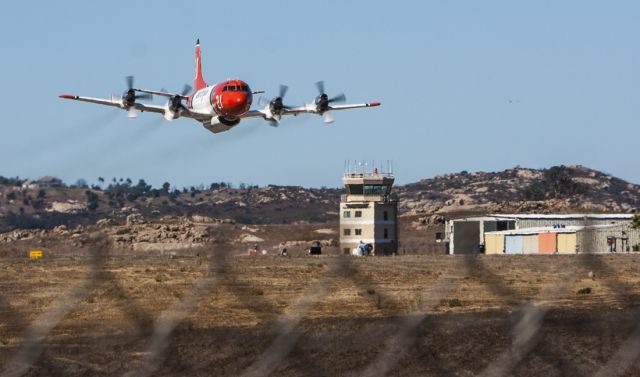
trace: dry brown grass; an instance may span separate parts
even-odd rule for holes
[[[305,297],[312,295],[316,300],[302,312],[294,314],[302,320],[298,328],[309,342],[318,342],[318,348],[334,336],[346,343],[332,345],[337,364],[328,368],[334,371],[357,370],[364,362],[351,354],[347,333],[359,337],[375,334],[383,339],[396,319],[415,313],[427,313],[455,333],[459,330],[446,318],[460,318],[474,329],[466,341],[482,345],[488,334],[476,327],[479,323],[498,332],[505,315],[527,302],[537,302],[541,307],[556,311],[605,313],[628,309],[640,295],[640,255],[596,256],[596,280],[589,279],[588,272],[594,269],[593,261],[582,263],[574,256],[482,256],[468,260],[458,256],[406,256],[378,258],[239,256],[240,251],[223,249],[216,252],[204,249],[167,255],[120,253],[112,254],[100,268],[108,277],[94,286],[48,335],[46,343],[88,345],[81,352],[96,365],[79,368],[62,359],[77,359],[71,346],[64,346],[55,352],[58,361],[45,359],[72,374],[103,370],[107,374],[119,372],[142,351],[157,318],[172,307],[195,298],[195,305],[179,323],[170,346],[189,368],[199,369],[204,361],[197,354],[213,346],[216,351],[209,356],[221,375],[236,375],[267,346],[263,341],[273,338],[277,325]],[[36,262],[17,257],[0,259],[0,290],[6,311],[0,322],[0,365],[5,364],[21,344],[26,326],[64,295],[68,288],[85,280],[90,270],[88,251],[67,249]],[[109,336],[133,347],[136,352],[106,351]],[[441,344],[433,347],[448,347],[448,358],[461,352],[450,340],[441,339]],[[567,288],[548,296],[542,293],[561,283]],[[290,365],[283,375],[305,375]],[[494,339],[500,344],[509,342],[509,334],[502,334]],[[214,279],[205,290],[197,290],[204,279]],[[590,294],[575,294],[586,285],[591,288]],[[243,351],[236,342],[244,338],[248,348]],[[169,361],[163,370],[178,374]],[[385,347],[383,342],[366,346],[381,350]],[[479,371],[481,364],[474,364],[469,370]],[[104,344],[89,346],[99,340]],[[102,349],[97,355],[93,348]]]

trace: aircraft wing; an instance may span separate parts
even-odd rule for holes
[[[327,111],[343,110],[350,109],[368,107],[373,107],[380,106],[381,102],[369,102],[371,103],[351,104],[341,105],[329,106],[329,110]]]
[[[282,115],[297,115],[303,113],[310,113],[317,114],[316,106],[313,104],[306,104],[308,105],[298,107],[283,109],[282,111]],[[354,104],[338,105],[330,106],[326,111],[331,111],[351,109],[359,108],[372,107],[380,106],[380,102],[371,102],[369,103]]]
[[[116,107],[122,107],[121,101],[117,100],[113,98],[111,99],[105,99],[89,97],[82,97],[74,95],[66,94],[61,94],[58,98],[65,99],[76,100],[86,102],[94,103],[99,104]]]
[[[242,119],[261,118],[265,118],[266,120],[266,115],[263,111],[259,110],[250,110],[242,115],[240,118]]]
[[[131,108],[124,106],[121,99],[118,97],[113,97],[109,99],[86,97],[67,94],[62,94],[58,98],[80,101],[115,107],[125,110],[131,111],[133,109],[143,112],[148,112],[161,114],[165,115],[166,106],[146,104],[135,102]],[[201,121],[207,121],[212,117],[207,114],[201,114],[192,112],[188,110],[184,110],[180,112],[180,117],[192,118]]]
[[[125,109],[121,99],[116,97],[109,99],[96,98],[79,96],[66,94],[63,94],[58,97],[60,98],[92,103],[120,108]],[[138,103],[134,103],[133,108],[145,112],[150,112],[159,113],[163,114],[165,109],[164,106],[153,105]]]
[[[160,91],[144,89],[132,89],[137,92],[148,93],[154,95],[162,96],[167,97],[180,96],[178,97],[188,98],[184,95],[179,94],[175,93],[172,93],[164,91]]]
[[[328,113],[332,111],[381,106],[381,102],[369,102],[371,103],[351,104],[330,106],[323,112],[319,112],[315,104],[308,104],[298,107],[290,107],[284,108],[278,113],[274,115],[268,105],[261,109],[256,110],[252,110],[241,116],[241,118],[262,118],[273,123],[277,124],[280,120],[282,116],[289,115],[296,116],[303,113],[306,113],[322,115],[325,119],[325,123],[330,123],[333,121],[331,117]]]

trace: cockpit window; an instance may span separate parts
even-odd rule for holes
[[[225,91],[236,92],[249,92],[250,90],[249,86],[247,85],[236,85],[238,86],[232,85],[227,85],[225,86],[224,86],[222,91],[225,92]]]

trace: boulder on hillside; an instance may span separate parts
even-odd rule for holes
[[[56,212],[69,214],[73,214],[82,212],[86,210],[87,208],[86,204],[80,203],[74,200],[70,200],[66,202],[53,202],[50,207],[45,210],[48,212]]]
[[[243,243],[255,243],[264,242],[264,239],[261,238],[251,234],[245,234],[241,236],[240,237],[240,242]]]
[[[98,220],[96,223],[97,226],[101,227],[105,227],[113,225],[113,220],[109,218],[105,218]]]
[[[60,225],[53,228],[53,233],[57,235],[64,235],[68,234],[68,229],[66,225]]]
[[[192,221],[198,223],[205,223],[214,222],[215,220],[210,217],[206,216],[198,215],[192,215],[191,218]]]
[[[126,225],[128,226],[140,224],[145,224],[146,222],[144,218],[141,214],[135,213],[131,214],[126,217]]]

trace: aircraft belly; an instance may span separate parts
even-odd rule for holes
[[[205,128],[214,133],[218,133],[228,131],[232,128],[235,126],[228,126],[221,123],[218,123],[212,124],[208,122],[204,122],[203,125]]]

